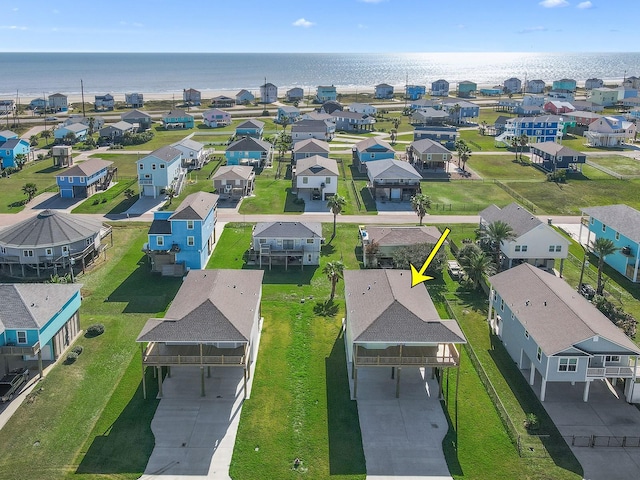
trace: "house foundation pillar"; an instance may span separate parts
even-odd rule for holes
[[[353,394],[355,400],[357,397],[357,374],[358,370],[356,367],[354,370],[354,376],[353,381],[354,379]]]
[[[589,394],[590,386],[591,381],[587,381],[586,383],[585,381],[585,386],[583,394],[583,402],[587,402]]]
[[[162,381],[163,381],[162,376],[162,367],[158,366],[157,369],[158,389],[158,398],[163,398]]]
[[[42,354],[40,349],[39,349],[37,354],[38,360],[38,366],[39,374],[39,378],[43,378],[43,371]]]
[[[400,390],[400,386],[401,368],[399,367],[397,368],[396,383],[396,389],[395,394],[396,398],[399,398]]]
[[[546,386],[547,382],[546,378],[543,377],[542,380],[540,398],[540,399],[542,403],[545,399],[546,391]]]
[[[204,397],[205,397],[206,393],[205,392],[205,379],[204,366],[202,366],[200,367],[201,387],[201,396]]]
[[[536,370],[532,360],[530,363],[530,367],[529,384],[533,386],[535,381],[535,374]]]

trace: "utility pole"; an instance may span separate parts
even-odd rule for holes
[[[84,91],[83,86],[83,81],[81,78],[81,93],[82,107],[83,117],[87,118],[86,117],[85,110]]]

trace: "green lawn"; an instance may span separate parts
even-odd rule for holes
[[[137,195],[131,198],[127,198],[124,194],[126,190],[130,189],[137,193],[138,189],[136,177],[130,177],[128,178],[122,178],[108,190],[104,192],[98,193],[85,200],[72,210],[72,213],[95,214],[114,214],[123,213],[137,201]]]
[[[563,145],[574,149],[579,151],[583,151],[589,153],[590,151],[605,152],[611,152],[613,153],[624,150],[621,148],[613,148],[591,147],[587,145],[586,138],[584,137],[571,134],[568,134],[563,137],[562,142]]]
[[[9,177],[0,177],[0,188],[3,193],[0,202],[0,213],[15,213],[21,211],[24,207],[24,202],[27,198],[22,191],[22,187],[28,183],[35,183],[38,189],[37,194],[43,193],[47,188],[51,191],[57,191],[55,175],[63,170],[53,167],[51,158],[40,161],[30,162],[25,165],[22,171],[13,174]]]
[[[589,157],[589,162],[609,169],[621,175],[640,175],[640,161],[621,155],[612,155],[610,156],[593,156]]]
[[[466,129],[464,130],[460,130],[460,138],[466,141],[472,151],[507,151],[506,147],[496,147],[495,138],[489,135],[481,135],[477,129],[470,130]]]
[[[161,125],[154,125],[151,129],[154,133],[154,138],[148,142],[138,145],[132,145],[123,147],[125,150],[140,151],[152,151],[162,147],[182,140],[190,134],[194,132],[194,129],[182,129],[164,130]]]
[[[100,262],[87,274],[78,279],[82,284],[81,328],[97,322],[106,326],[104,335],[93,338],[79,338],[75,343],[84,346],[84,351],[73,365],[57,364],[0,431],[0,470],[4,478],[96,478],[97,474],[108,474],[111,478],[136,479],[141,475],[154,444],[149,425],[157,404],[155,400],[142,401],[140,391],[140,366],[139,349],[134,340],[148,317],[162,315],[179,287],[180,279],[152,278],[140,249],[147,236],[148,225],[130,225],[114,228],[114,247],[107,251],[108,262]],[[92,474],[79,477],[77,473]]]
[[[421,183],[422,192],[430,196],[432,203],[432,207],[429,211],[429,215],[450,214],[460,214],[473,215],[494,203],[499,206],[503,206],[515,201],[512,197],[493,182],[461,180],[446,182],[428,181]]]
[[[485,179],[510,180],[508,179],[519,180],[542,181],[546,180],[545,174],[531,165],[527,162],[521,163],[515,160],[515,156],[507,155],[472,155],[466,165]]]
[[[99,158],[113,162],[113,167],[118,168],[118,176],[125,177],[137,177],[136,161],[146,155],[143,154],[138,155],[134,154],[113,153],[98,153],[90,155],[91,158]]]

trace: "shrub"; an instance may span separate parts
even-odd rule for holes
[[[86,334],[87,337],[95,337],[100,335],[104,333],[105,329],[104,325],[102,324],[94,324],[87,327]]]
[[[72,351],[67,354],[66,361],[67,364],[71,364],[75,362],[77,360],[78,356],[78,355],[76,352]]]
[[[83,352],[83,348],[81,345],[77,345],[72,348],[71,352],[75,353],[78,355],[79,355]]]
[[[534,414],[530,413],[526,415],[526,417],[524,423],[525,428],[529,430],[535,430],[539,429],[540,426],[538,417]]]

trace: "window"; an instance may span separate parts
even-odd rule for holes
[[[260,244],[264,244],[266,243],[266,239],[264,238],[260,238],[259,241]]]
[[[331,177],[326,177],[325,180],[325,184],[328,185],[331,183]]]
[[[518,252],[522,251],[521,250],[521,246],[520,245],[516,245],[515,247],[515,251]]]
[[[26,257],[33,257],[34,255],[34,254],[33,250],[23,250],[23,256]]]
[[[6,247],[2,246],[0,246],[0,253],[2,254],[6,254]]]
[[[308,177],[304,177],[302,178],[303,184],[308,184]]]
[[[64,245],[66,246],[62,246],[62,250],[63,254],[68,254],[69,252],[69,246],[68,246]]]
[[[157,236],[156,239],[157,245],[160,246],[164,246],[164,237],[162,236]]]
[[[501,299],[500,304],[500,310],[503,311],[504,311],[504,301],[505,300]]]
[[[142,170],[144,169],[144,165],[143,164],[139,164],[139,169]]]
[[[17,338],[17,344],[21,345],[22,344],[27,344],[27,332],[25,331],[18,331],[16,332]]]
[[[160,164],[160,169],[164,169],[165,167],[165,165],[164,164]]]
[[[555,248],[555,252],[561,252],[562,248],[562,246],[560,245],[556,245]]]
[[[80,183],[85,183],[85,177],[80,177]]]
[[[370,158],[375,158],[375,154],[373,153],[371,153],[370,156]]]
[[[152,170],[155,170],[156,168],[156,164],[152,164]]]
[[[575,372],[577,369],[577,358],[561,358],[559,359],[558,370],[560,372]]]
[[[192,220],[187,220],[187,229],[191,230],[194,229],[194,221]]]
[[[51,248],[46,248],[45,251],[45,255],[48,256],[52,256],[53,254],[53,249]]]
[[[522,252],[526,252],[528,248],[526,245],[523,245],[521,249]]]
[[[312,238],[308,238],[307,240],[306,238],[306,243],[308,244],[312,244],[314,243],[314,239]]]
[[[552,245],[550,246],[549,247],[549,252],[553,252],[555,251],[555,247]]]
[[[620,239],[620,235],[619,232],[616,232],[615,235],[615,240],[619,240]]]
[[[529,334],[527,330],[525,330],[525,338],[529,339],[527,338],[529,338]]]
[[[538,347],[537,350],[537,360],[540,361],[541,361],[542,356],[542,352],[541,347]]]
[[[195,241],[193,236],[188,236],[187,239],[187,246],[193,246],[195,245]]]
[[[594,218],[591,218],[590,221],[590,222],[593,226],[594,222]]]
[[[608,363],[616,363],[620,362],[620,356],[618,355],[606,355],[605,358],[605,362]]]
[[[294,247],[294,240],[292,239],[284,239],[283,244],[283,248],[286,250],[292,250]]]
[[[92,238],[87,238],[85,241],[86,245],[89,246],[94,243]]]
[[[606,225],[604,224],[602,224],[602,232],[606,232]]]

